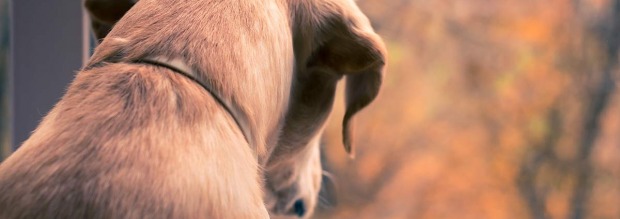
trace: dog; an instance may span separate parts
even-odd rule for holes
[[[343,141],[347,152],[353,157],[352,117],[373,101],[378,95],[385,72],[386,50],[383,42],[353,0],[264,0],[242,1],[202,0],[140,0],[128,7],[119,20],[112,19],[99,35],[103,38],[92,57],[76,76],[63,97],[44,118],[29,138],[0,167],[0,218],[231,218],[310,217],[315,207],[321,183],[320,138],[333,105],[337,82],[346,79],[346,110],[343,121]],[[92,3],[106,0],[85,0],[93,18]]]

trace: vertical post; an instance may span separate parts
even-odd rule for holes
[[[12,0],[12,43],[11,51],[12,57],[13,111],[13,136],[12,141],[13,149],[17,148],[30,134],[55,103],[60,99],[69,83],[81,66],[88,49],[83,42],[88,32],[85,28],[85,24],[81,1],[71,0]]]
[[[88,61],[89,60],[96,45],[91,28],[91,21],[89,16],[83,6],[83,0],[80,0],[80,10],[82,13],[82,28],[81,26],[82,35],[81,33],[82,39],[81,45],[82,47],[82,61],[81,66],[85,65]]]
[[[10,106],[11,93],[10,95],[11,88],[9,52],[9,20],[10,16],[9,1],[0,1],[0,162],[11,152],[11,126]]]

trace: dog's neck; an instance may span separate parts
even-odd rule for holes
[[[197,83],[213,96],[213,97],[231,116],[239,128],[242,134],[250,146],[255,146],[253,136],[249,124],[248,116],[238,107],[230,101],[222,98],[218,94],[209,83],[204,80],[201,80],[198,73],[189,66],[181,59],[172,59],[160,56],[149,57],[133,61],[139,63],[149,64],[161,67],[167,68],[188,78]]]

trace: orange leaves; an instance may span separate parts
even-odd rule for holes
[[[360,5],[374,12],[368,13],[387,43],[390,56],[385,86],[378,100],[357,118],[356,138],[360,145],[357,160],[348,161],[340,146],[341,98],[337,103],[325,136],[327,161],[341,181],[341,196],[345,199],[332,215],[323,215],[317,218],[528,218],[531,213],[516,184],[519,172],[529,157],[545,148],[551,133],[561,133],[556,146],[549,148],[558,164],[544,166],[534,177],[536,188],[544,191],[543,204],[553,218],[564,218],[570,211],[571,188],[575,185],[574,176],[567,174],[573,166],[563,166],[576,156],[580,132],[578,128],[583,102],[580,84],[585,77],[603,69],[599,66],[604,60],[601,47],[589,31],[577,23],[574,1],[566,0],[537,1],[533,0],[513,1],[452,1],[360,0]],[[620,126],[618,110],[620,101],[616,100],[603,117],[603,133],[592,156],[597,169],[603,175],[594,188],[592,203],[596,203],[592,214],[604,218],[620,218],[618,208],[620,175],[619,136]],[[581,1],[581,13],[602,12],[610,0]],[[549,115],[554,108],[563,123],[553,125]],[[604,210],[597,210],[599,206],[607,206]],[[588,14],[592,17],[601,17],[597,14]]]

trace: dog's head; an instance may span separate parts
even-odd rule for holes
[[[353,0],[318,0],[316,1],[291,1],[290,7],[293,24],[293,38],[296,61],[296,67],[289,106],[278,145],[275,147],[265,168],[266,180],[267,205],[273,214],[305,217],[310,214],[316,204],[321,185],[322,171],[319,153],[319,142],[326,121],[332,109],[337,83],[343,76],[346,81],[346,110],[343,121],[343,142],[346,150],[352,157],[354,153],[351,133],[352,119],[355,114],[374,100],[379,91],[384,73],[386,58],[385,46],[380,38],[373,30],[367,18],[359,9]]]

